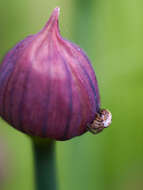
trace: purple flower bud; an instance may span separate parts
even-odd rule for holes
[[[81,48],[74,44],[62,38],[59,32],[58,22],[59,8],[55,8],[49,20],[43,29],[37,34],[29,36],[17,44],[14,48],[10,50],[4,58],[0,67],[0,115],[10,124],[17,129],[30,135],[50,138],[58,140],[65,140],[83,134],[88,130],[87,125],[95,120],[95,115],[100,112],[100,104],[98,87],[96,77],[94,71],[88,58]]]

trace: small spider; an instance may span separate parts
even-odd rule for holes
[[[91,133],[96,134],[101,133],[99,132],[103,131],[103,129],[108,127],[111,123],[112,119],[112,115],[110,111],[105,109],[101,109],[99,113],[96,113],[95,118],[95,119],[92,123],[88,124],[87,123],[87,128]]]

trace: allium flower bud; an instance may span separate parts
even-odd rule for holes
[[[90,126],[96,131],[97,126],[89,124],[94,121],[96,114],[100,112],[100,104],[98,87],[96,77],[94,71],[88,58],[80,47],[62,38],[59,32],[58,22],[59,8],[55,8],[49,20],[43,29],[39,33],[30,36],[21,41],[12,49],[8,53],[4,58],[0,67],[0,115],[10,124],[17,129],[29,135],[52,138],[58,140],[65,140],[82,134],[86,132]]]

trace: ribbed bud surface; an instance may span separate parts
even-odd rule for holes
[[[0,115],[10,124],[17,129],[31,135],[36,136],[52,138],[58,140],[65,140],[82,134],[87,131],[87,123],[91,123],[94,119],[95,115],[99,110],[100,103],[97,82],[95,74],[89,60],[81,48],[74,44],[62,38],[59,32],[58,22],[59,8],[55,8],[48,22],[40,32],[34,35],[29,36],[19,43],[11,50],[8,53],[3,60],[0,66]]]

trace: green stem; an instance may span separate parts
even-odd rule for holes
[[[36,186],[36,190],[57,190],[56,169],[55,150],[55,142],[50,140],[40,139],[41,140],[34,139],[34,154],[35,162]]]

